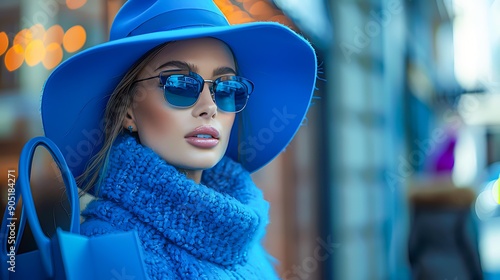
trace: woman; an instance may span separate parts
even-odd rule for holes
[[[97,197],[83,212],[82,234],[91,236],[120,231],[137,230],[143,248],[146,271],[152,279],[277,279],[270,259],[261,244],[268,218],[268,205],[261,192],[253,183],[249,174],[266,164],[284,149],[299,127],[308,109],[316,78],[316,61],[313,49],[305,40],[284,26],[273,23],[255,23],[231,26],[212,1],[156,1],[130,0],[122,8],[116,17],[111,30],[110,41],[74,56],[58,67],[47,80],[42,96],[42,118],[46,135],[60,147],[74,176],[78,176],[81,188]]]

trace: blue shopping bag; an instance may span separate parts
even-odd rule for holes
[[[102,235],[94,237],[87,237],[79,234],[80,226],[80,219],[78,193],[75,181],[58,147],[49,139],[45,137],[36,137],[27,142],[22,151],[19,166],[18,180],[15,185],[15,199],[9,200],[9,207],[5,210],[0,231],[0,240],[2,245],[0,250],[1,256],[0,273],[1,279],[69,279],[73,280],[94,279],[131,279],[138,280],[146,278],[142,253],[138,237],[135,231]],[[30,187],[29,175],[31,170],[31,164],[36,147],[41,145],[45,147],[51,154],[60,168],[66,188],[67,193],[71,206],[71,220],[69,233],[58,228],[56,234],[51,238],[47,237],[42,231],[37,215]],[[24,228],[26,220],[29,222],[38,250],[17,255],[17,251]],[[18,203],[22,196],[22,210],[20,220],[16,221],[11,212]],[[19,238],[13,245],[9,236],[15,236]]]

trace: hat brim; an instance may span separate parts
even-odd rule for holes
[[[255,88],[243,113],[237,114],[226,154],[243,165],[250,172],[256,171],[274,158],[288,145],[300,126],[307,112],[315,87],[317,63],[313,48],[307,41],[285,26],[275,23],[261,22],[221,27],[200,27],[150,33],[107,42],[88,49],[73,56],[56,68],[48,78],[44,86],[41,104],[42,121],[45,134],[58,145],[75,177],[80,175],[85,169],[89,160],[100,150],[103,142],[98,140],[104,131],[103,115],[110,95],[131,66],[148,51],[157,46],[169,41],[203,37],[212,37],[222,40],[231,48],[238,63],[240,74],[253,81]],[[244,113],[244,120],[240,119]]]

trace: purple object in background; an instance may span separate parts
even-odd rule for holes
[[[456,145],[457,140],[455,136],[450,136],[450,139],[446,142],[441,150],[437,152],[435,161],[433,162],[432,171],[435,173],[451,173],[453,169],[455,160],[454,156],[454,152]]]

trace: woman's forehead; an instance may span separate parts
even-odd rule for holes
[[[192,71],[198,71],[202,70],[213,71],[214,69],[226,67],[236,71],[235,62],[230,48],[223,42],[214,38],[196,38],[198,39],[193,39],[171,42],[166,44],[154,58],[150,62],[146,67],[148,72],[152,74],[157,73],[168,68],[175,68],[184,69]]]

